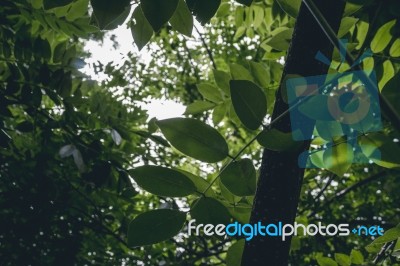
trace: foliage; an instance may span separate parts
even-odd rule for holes
[[[300,1],[143,0],[139,2],[91,0],[48,0],[7,1],[0,8],[0,195],[1,218],[0,223],[0,260],[2,265],[45,264],[70,264],[199,265],[238,264],[245,240],[187,235],[186,221],[194,217],[198,223],[248,222],[252,205],[262,148],[290,153],[302,144],[292,140],[292,134],[269,128],[268,124],[282,72],[282,60],[289,46]],[[354,154],[346,139],[337,139],[334,146],[326,147],[329,137],[319,129],[311,144],[315,154],[312,160],[319,168],[306,170],[297,220],[312,222],[374,225],[379,223],[387,230],[385,235],[374,240],[353,235],[347,238],[311,238],[295,237],[292,242],[291,261],[294,265],[361,265],[370,262],[396,263],[399,252],[398,206],[399,132],[385,116],[383,132],[364,134],[357,139],[364,155],[374,164],[351,164]],[[349,53],[358,57],[370,48],[373,56],[360,60],[365,70],[376,69],[379,89],[397,111],[400,34],[397,27],[400,7],[395,0],[379,1],[348,1],[339,36],[348,40]],[[106,31],[122,25],[129,26],[138,49],[146,51],[153,56],[148,64],[141,62],[137,52],[130,53],[123,64],[96,65],[96,70],[109,76],[104,82],[94,81],[81,71],[85,63],[84,41],[108,38]],[[171,98],[186,104],[185,118],[150,121],[140,106],[150,98]],[[349,70],[350,66],[342,60],[336,49],[330,65],[332,73]],[[371,147],[380,148],[380,156]]]

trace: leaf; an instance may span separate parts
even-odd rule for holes
[[[203,122],[190,118],[174,118],[170,119],[162,120],[156,122],[164,135],[167,139],[176,149],[189,156],[202,161],[211,163],[223,160],[228,154],[228,146],[225,140],[218,131]]]
[[[213,69],[214,79],[217,85],[226,95],[230,95],[229,82],[231,79],[231,77],[229,73],[222,71],[217,70]]]
[[[392,38],[392,29],[395,25],[396,24],[396,20],[395,19],[388,22],[379,28],[377,32],[371,42],[371,49],[374,53],[378,53],[383,51],[387,46],[391,40]]]
[[[196,190],[199,196],[203,194],[200,193],[204,193],[206,197],[214,197],[216,196],[214,191],[212,190],[214,189],[209,188],[210,184],[210,183],[201,177],[200,177],[189,172],[181,169],[173,169],[185,175],[193,182],[196,187]],[[205,193],[203,192],[206,191]]]
[[[342,18],[338,34],[338,38],[341,38],[348,33],[351,29],[351,28],[355,26],[359,19],[358,18],[350,17],[346,17]]]
[[[196,101],[187,106],[187,107],[184,113],[184,115],[193,114],[203,113],[203,112],[211,109],[215,107],[216,105],[213,103],[205,101]]]
[[[253,77],[249,71],[243,66],[239,64],[233,63],[229,65],[230,69],[230,74],[231,72],[232,79],[239,80],[248,80],[252,81],[254,80]]]
[[[73,2],[73,0],[43,0],[43,5],[44,9],[51,9],[57,7],[65,6]]]
[[[257,62],[249,61],[251,62],[249,62],[252,75],[255,79],[255,80],[260,86],[265,88],[268,87],[271,81],[270,74],[269,70],[262,64]]]
[[[157,32],[161,29],[164,24],[168,22],[173,15],[178,5],[179,0],[142,0],[140,5],[142,9],[145,16],[151,25],[154,31]]]
[[[75,150],[73,150],[72,154],[74,161],[74,162],[78,169],[81,173],[85,171],[86,170],[86,166],[85,166],[83,158],[81,152],[77,149],[75,147]]]
[[[357,26],[356,38],[358,42],[357,46],[355,47],[357,50],[361,49],[364,43],[368,33],[369,27],[368,18],[368,14],[366,14],[358,21]]]
[[[364,263],[364,258],[362,254],[359,250],[353,249],[350,254],[351,262],[353,264],[360,265]]]
[[[287,133],[282,132],[276,129],[269,129],[271,130],[262,131],[257,138],[258,143],[269,150],[276,151],[285,151],[292,150],[298,147],[303,143],[301,142],[296,142],[293,138],[291,132]]]
[[[125,17],[123,20],[128,16],[130,8],[130,0],[123,0],[115,1],[111,3],[107,0],[90,0],[93,10],[93,15],[97,21],[98,27],[102,30],[115,28],[119,25],[115,25],[115,22],[122,24],[121,17]],[[127,12],[128,9],[128,14]]]
[[[215,103],[218,103],[223,101],[223,99],[220,89],[210,84],[204,83],[197,85],[197,87],[201,95],[206,99],[211,101]]]
[[[333,143],[333,146],[327,148],[323,155],[323,160],[325,168],[337,175],[342,176],[349,169],[352,164],[354,157],[354,153],[351,145],[347,143]]]
[[[197,190],[193,182],[185,175],[180,172],[167,168],[158,166],[154,166],[146,165],[148,166],[143,166],[130,170],[129,171],[133,178],[140,187],[147,191],[151,193],[159,196],[172,197],[183,197],[192,194]]]
[[[391,47],[389,52],[390,56],[395,57],[400,57],[400,38],[399,38],[395,40]]]
[[[345,254],[340,253],[336,253],[334,254],[336,262],[341,266],[350,266],[351,264],[351,260],[349,256]]]
[[[203,25],[210,21],[217,11],[220,5],[221,1],[222,0],[187,0],[187,5],[188,3],[189,8],[196,17],[197,20]]]
[[[215,225],[220,224],[227,224],[230,220],[230,216],[228,211],[226,207],[221,203],[217,200],[212,198],[205,198],[203,197],[194,202],[193,206],[190,212],[193,219],[195,219],[197,224],[211,224]]]
[[[362,151],[365,156],[376,164],[386,168],[396,168],[400,167],[400,157],[398,156],[400,153],[400,148],[398,144],[394,143],[393,138],[390,138],[380,133],[371,133],[367,135],[360,137],[359,143]]]
[[[247,6],[250,6],[252,4],[253,0],[236,0],[237,2]]]
[[[394,110],[400,115],[400,108],[398,108],[398,102],[400,102],[400,91],[398,85],[399,83],[400,85],[400,73],[397,73],[394,77],[387,82],[382,90],[382,93],[384,97],[388,100],[390,105],[392,105]]]
[[[186,214],[177,210],[163,209],[154,210],[140,214],[131,221],[129,225],[128,232],[128,245],[132,247],[142,246],[149,245],[161,242],[169,239],[178,234],[182,228],[185,222],[186,218]]]
[[[238,116],[241,122],[249,129],[254,130],[258,129],[262,123],[265,116],[267,112],[267,104],[266,97],[262,89],[252,82],[245,80],[230,80],[230,86],[232,102],[235,112]]]
[[[246,240],[242,239],[236,242],[231,246],[229,248],[227,252],[226,259],[226,265],[229,266],[241,266],[242,254],[244,249],[245,241]]]
[[[399,225],[396,227],[392,228],[388,230],[381,236],[375,239],[369,246],[372,245],[378,245],[385,244],[385,243],[393,241],[400,237],[400,227]]]
[[[227,103],[223,103],[215,107],[212,114],[212,118],[214,126],[218,125],[223,119],[225,116],[227,112]]]
[[[120,134],[115,129],[111,129],[111,132],[110,133],[113,140],[116,145],[120,145],[122,141],[122,138]]]
[[[382,91],[382,90],[388,81],[393,78],[395,74],[395,70],[390,60],[385,60],[382,65],[378,67],[377,72],[377,73],[380,77],[380,79],[378,83],[379,90]]]
[[[193,18],[189,9],[185,1],[183,0],[179,0],[178,6],[177,7],[174,13],[169,22],[174,29],[183,34],[189,37],[191,37],[193,28]]]
[[[256,187],[256,171],[251,160],[249,159],[243,159],[241,160],[232,162],[220,175],[221,181],[228,190],[234,194],[238,196],[249,196],[254,195]]]
[[[153,34],[153,30],[150,24],[144,15],[142,10],[139,5],[134,11],[133,14],[133,18],[135,21],[135,23],[130,25],[133,38],[139,50],[140,51],[150,40]]]
[[[290,16],[294,18],[296,18],[298,14],[300,8],[301,2],[301,0],[277,0],[278,3],[282,10]]]
[[[319,266],[338,266],[338,264],[332,259],[328,257],[317,257],[317,261]]]
[[[280,32],[273,36],[264,43],[270,46],[274,49],[281,51],[286,51],[289,47],[290,42],[292,38],[293,30],[294,29],[284,29],[284,30]]]

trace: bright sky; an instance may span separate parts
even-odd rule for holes
[[[123,58],[131,51],[135,51],[136,54],[139,54],[139,57],[142,62],[148,62],[151,58],[145,49],[139,52],[134,44],[130,29],[129,30],[125,24],[106,34],[106,36],[111,36],[113,33],[116,37],[115,39],[119,45],[118,49],[114,49],[112,39],[105,37],[103,43],[101,43],[94,41],[88,41],[85,47],[85,50],[91,53],[91,57],[86,60],[86,65],[83,70],[86,74],[90,75],[92,79],[100,81],[106,79],[107,76],[103,74],[96,75],[92,66],[94,62],[100,62],[104,65],[110,62],[119,63],[123,63]],[[171,100],[166,100],[154,99],[148,104],[141,106],[148,111],[149,119],[155,117],[160,120],[175,117],[179,117],[183,115],[185,108],[183,105]]]

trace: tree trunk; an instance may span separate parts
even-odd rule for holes
[[[251,216],[250,223],[262,222],[262,224],[266,224],[282,222],[282,224],[294,224],[304,171],[305,170],[298,167],[298,155],[309,148],[309,141],[301,149],[295,152],[274,152],[266,149],[263,154],[261,170]],[[327,74],[328,66],[314,59],[316,54],[319,50],[329,58],[332,56],[333,47],[306,6],[302,2],[296,23],[291,44],[288,53],[284,69],[280,88],[277,93],[272,120],[288,110],[288,105],[282,100],[281,88],[287,74],[296,74],[304,77]],[[287,265],[290,248],[290,238],[283,242],[280,237],[256,236],[251,241],[247,241],[245,247],[242,259],[242,265],[246,266],[269,265],[274,266]],[[346,2],[335,0],[314,0],[316,5],[334,30],[338,31],[344,8]],[[290,116],[286,115],[275,125],[276,129],[285,132],[291,132]],[[311,132],[314,128],[308,128]]]

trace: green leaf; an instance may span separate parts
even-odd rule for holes
[[[184,113],[184,115],[193,114],[203,113],[205,111],[212,109],[216,106],[215,104],[207,101],[196,101],[187,106],[187,107]]]
[[[371,133],[367,135],[360,137],[359,143],[362,151],[364,155],[378,165],[387,168],[396,168],[400,167],[400,157],[398,156],[400,153],[400,148],[398,144],[393,141],[393,138],[388,137],[380,133]]]
[[[358,21],[357,26],[356,38],[358,43],[356,47],[357,50],[361,49],[364,43],[368,33],[369,27],[368,18],[368,14],[366,14]]]
[[[277,0],[278,3],[282,10],[290,16],[294,18],[296,18],[298,14],[300,8],[301,2],[301,0]]]
[[[140,214],[134,219],[130,222],[128,230],[128,245],[132,247],[142,246],[149,245],[161,242],[169,239],[178,234],[182,228],[185,222],[186,218],[186,214],[182,212],[176,210],[162,209],[154,210]]]
[[[150,40],[153,34],[153,30],[150,24],[144,15],[142,10],[139,5],[133,12],[133,18],[135,21],[135,23],[132,22],[130,26],[133,38],[139,50],[140,51]]]
[[[178,6],[177,7],[174,13],[169,22],[174,29],[183,34],[189,37],[192,35],[193,25],[193,17],[185,1],[183,0],[179,0]]]
[[[106,29],[110,29],[117,28],[118,24],[122,24],[123,22],[129,14],[130,6],[130,0],[121,0],[110,3],[110,1],[106,0],[90,0],[93,10],[93,15],[97,22],[98,26],[101,30]]]
[[[347,143],[343,143],[337,142],[339,143],[333,143],[333,146],[327,148],[324,153],[323,160],[325,168],[337,175],[342,176],[349,169],[352,164],[354,156],[354,153],[351,145]]]
[[[358,18],[350,17],[346,17],[342,18],[338,34],[338,38],[340,38],[347,34],[351,29],[351,28],[355,26],[359,19]]]
[[[213,225],[222,224],[228,224],[230,220],[230,216],[228,211],[226,207],[221,203],[217,200],[212,198],[205,198],[203,197],[194,202],[193,206],[190,212],[193,219],[195,219],[197,224],[215,224]]]
[[[206,197],[214,197],[216,196],[214,191],[212,190],[214,189],[209,188],[210,184],[209,182],[202,178],[187,171],[180,169],[173,169],[185,175],[193,182],[196,187],[197,193],[199,196],[206,191],[205,194]]]
[[[213,111],[212,117],[213,123],[215,126],[219,124],[223,119],[225,116],[227,112],[227,103],[223,103],[215,107]]]
[[[378,245],[393,241],[400,237],[400,227],[399,225],[395,227],[388,230],[381,236],[375,239],[370,245]]]
[[[337,263],[341,266],[350,266],[351,264],[351,260],[349,256],[345,254],[339,253],[335,253],[335,259]]]
[[[253,0],[236,0],[237,2],[247,6],[250,6],[252,4]]]
[[[33,45],[33,50],[35,53],[36,54],[48,60],[51,58],[51,48],[49,42],[45,39],[38,37],[35,41]]]
[[[158,121],[157,124],[166,138],[176,149],[189,156],[202,161],[212,163],[223,160],[228,154],[228,146],[225,140],[217,130],[202,122],[195,119],[187,118],[174,118]]]
[[[269,45],[270,46],[274,49],[281,51],[286,51],[289,47],[290,42],[292,38],[293,30],[288,28],[279,32],[266,41],[265,44]]]
[[[223,101],[223,99],[220,89],[210,84],[204,83],[202,84],[197,85],[197,87],[201,95],[206,99],[211,101],[215,103],[218,103]]]
[[[395,57],[400,57],[400,38],[399,38],[395,40],[391,47],[389,52],[390,54],[390,56]]]
[[[185,175],[177,171],[168,168],[157,166],[152,166],[148,165],[146,166],[142,166],[128,171],[136,182],[136,183],[145,190],[153,194],[161,196],[170,197],[183,197],[192,194],[197,190],[193,182]]]
[[[270,72],[263,64],[256,62],[251,61],[249,62],[252,75],[255,79],[255,80],[260,86],[265,88],[268,87],[271,81],[270,74]]]
[[[338,264],[332,259],[328,257],[324,257],[320,256],[322,257],[317,257],[317,262],[319,266],[338,266]]]
[[[231,246],[229,248],[227,252],[226,259],[226,265],[229,266],[241,266],[242,254],[244,249],[245,241],[246,240],[242,239],[236,242]]]
[[[203,25],[210,21],[210,20],[215,14],[220,6],[221,0],[187,0],[187,5],[188,3],[189,8],[196,17],[197,20]]]
[[[241,160],[232,162],[220,175],[221,181],[228,190],[234,194],[238,196],[249,196],[254,195],[256,187],[256,171],[251,160],[249,159],[243,159]]]
[[[215,81],[218,86],[226,95],[230,95],[229,82],[231,79],[231,77],[229,73],[223,71],[215,70],[214,68],[213,72]]]
[[[393,78],[395,74],[395,70],[390,60],[385,60],[382,65],[379,66],[377,70],[377,74],[380,78],[378,84],[379,90],[382,91],[382,90],[388,81]]]
[[[229,65],[230,69],[230,74],[231,72],[232,79],[237,80],[248,80],[252,81],[254,80],[252,75],[251,75],[250,71],[240,64],[233,63]]]
[[[396,24],[396,20],[391,20],[379,28],[377,32],[371,42],[371,49],[374,53],[378,53],[383,51],[387,46],[390,42],[392,38],[392,29],[395,25]]]
[[[57,7],[65,6],[73,2],[73,0],[43,0],[43,5],[44,9],[49,9]]]
[[[230,83],[231,96],[234,109],[240,120],[247,128],[254,130],[258,129],[262,123],[265,116],[267,112],[267,104],[266,97],[262,89],[252,82],[247,80],[232,80]]]
[[[301,142],[297,142],[293,140],[292,134],[291,132],[287,133],[282,132],[276,129],[269,129],[271,130],[262,131],[257,138],[257,140],[259,144],[268,149],[274,151],[285,151],[292,150],[298,147],[303,143]]]
[[[161,29],[164,24],[168,22],[173,15],[178,5],[179,0],[141,0],[141,7],[145,16],[151,25],[154,31],[157,32]]]
[[[350,254],[351,262],[353,264],[360,265],[364,263],[364,258],[362,254],[359,250],[353,249]]]
[[[27,121],[25,121],[20,123],[16,126],[16,129],[21,132],[26,133],[30,132],[34,130],[34,126],[31,122]]]

